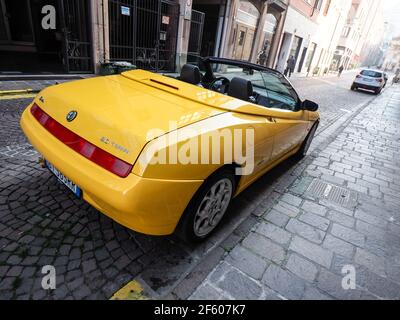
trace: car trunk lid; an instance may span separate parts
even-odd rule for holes
[[[186,126],[224,112],[223,110],[217,109],[197,101],[189,101],[183,97],[158,87],[166,87],[164,85],[154,82],[155,88],[139,81],[135,81],[123,76],[118,76],[101,77],[71,82],[49,87],[40,93],[35,101],[44,112],[65,127],[96,146],[129,163],[133,164],[147,142],[172,130]],[[67,121],[67,116],[72,110],[77,112],[76,118],[71,121]]]

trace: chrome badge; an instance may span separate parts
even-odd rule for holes
[[[66,119],[68,122],[72,122],[77,116],[78,112],[77,114],[77,111],[71,111],[67,114]]]

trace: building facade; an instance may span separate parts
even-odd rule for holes
[[[358,66],[362,63],[361,56],[362,50],[370,34],[371,30],[376,30],[377,27],[375,23],[376,18],[382,7],[382,0],[353,0],[348,14],[346,24],[343,29],[334,57],[337,65],[343,65],[345,69],[350,69]]]
[[[395,73],[400,72],[400,36],[396,37],[391,40],[389,49],[387,51],[383,64],[383,68],[388,71],[395,72]]]
[[[301,72],[306,62],[306,57],[309,51],[315,50],[314,46],[311,42],[311,39],[318,27],[317,18],[321,9],[322,0],[311,0],[307,1],[301,0],[290,0],[283,31],[283,35],[279,54],[275,63],[276,67],[279,71],[284,72],[287,66],[287,62],[291,56],[295,58],[295,73]]]
[[[277,54],[287,7],[287,0],[96,0],[22,0],[17,2],[13,0],[0,0],[0,71],[4,73],[89,73],[98,72],[102,62],[127,61],[139,67],[156,71],[170,71],[186,61],[188,54],[207,56],[212,55],[228,57],[256,62],[258,54],[264,47],[267,55],[265,65],[273,66]],[[47,28],[43,28],[43,22],[50,22],[53,12],[55,23]]]
[[[337,45],[350,8],[351,2],[347,0],[324,0],[321,5],[321,9],[317,18],[318,27],[311,38],[311,45],[312,51],[309,51],[304,68],[302,72],[308,75],[321,75],[326,73],[331,70],[337,70],[338,66],[333,59],[336,48]]]

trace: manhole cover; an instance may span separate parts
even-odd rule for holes
[[[323,199],[340,205],[347,208],[354,208],[357,204],[357,193],[344,188],[333,185],[318,179],[314,179],[310,185],[306,193],[314,197]]]

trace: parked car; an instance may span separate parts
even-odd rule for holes
[[[351,90],[355,90],[362,89],[373,91],[377,94],[380,94],[383,89],[386,85],[388,79],[384,72],[378,70],[368,69],[363,69],[356,77],[351,87]]]
[[[22,115],[21,126],[32,145],[42,154],[41,163],[47,168],[78,197],[86,201],[103,213],[123,225],[138,232],[153,235],[167,235],[176,232],[187,241],[200,241],[209,236],[221,221],[233,197],[239,194],[258,178],[284,160],[292,156],[303,157],[307,152],[319,123],[318,105],[308,100],[302,101],[288,80],[278,71],[246,62],[217,58],[205,58],[200,61],[201,65],[185,64],[177,79],[141,70],[128,71],[121,74],[82,80],[61,84],[44,89]],[[171,154],[175,155],[174,150],[179,150],[179,156],[187,154],[187,143],[194,138],[200,140],[221,132],[229,135],[242,146],[244,142],[241,132],[253,131],[252,152],[245,152],[246,162],[239,162],[231,150],[225,153],[226,140],[222,147],[217,143],[197,145],[199,155],[192,161],[171,161]],[[198,160],[208,152],[224,160],[205,162]],[[168,161],[157,161],[158,156],[168,154]],[[246,173],[245,168],[253,158],[253,167]],[[240,139],[235,135],[238,129]]]

